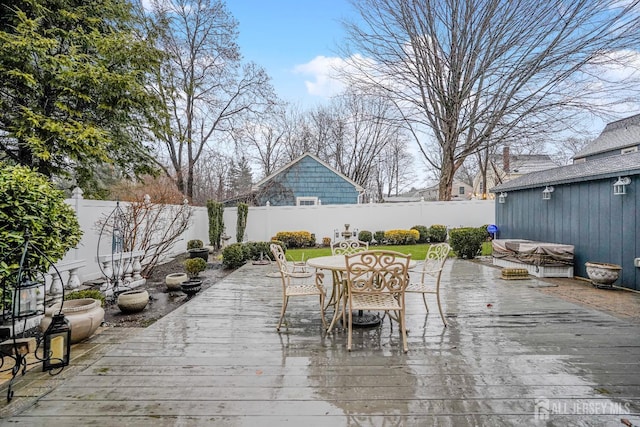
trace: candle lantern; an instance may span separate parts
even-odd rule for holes
[[[39,291],[38,287],[45,287],[42,283],[28,279],[26,275],[23,275],[17,286],[13,290],[13,300],[12,304],[13,310],[13,316],[16,318],[28,317],[37,314],[37,295]]]
[[[71,330],[68,319],[65,318],[64,314],[59,313],[54,315],[50,324],[45,332],[43,338],[43,372],[65,367],[69,365],[71,344]]]

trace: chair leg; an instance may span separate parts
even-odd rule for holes
[[[352,311],[349,307],[348,320],[348,335],[347,350],[351,352],[352,346]]]
[[[320,304],[321,318],[324,330],[325,328],[326,330],[327,326],[325,316],[325,309],[324,304],[325,296],[326,295],[322,294],[320,296]]]
[[[429,312],[429,308],[428,307],[426,297],[426,295],[423,291],[422,296],[422,298],[427,312]]]
[[[283,304],[279,321],[276,329],[279,331],[281,326],[284,315],[287,307],[288,301],[288,297],[284,297],[283,302]]]
[[[407,353],[408,351],[407,335],[405,318],[404,313],[404,311],[398,313],[398,320],[400,324],[402,337],[403,345],[403,349],[404,353]]]
[[[440,296],[439,292],[436,293],[438,307],[441,318],[444,325],[446,327],[448,326],[444,316],[441,303]]]

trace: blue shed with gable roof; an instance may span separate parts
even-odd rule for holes
[[[273,206],[348,204],[358,204],[364,188],[360,186],[315,156],[310,153],[306,153],[260,181],[254,185],[255,200],[257,205],[264,205],[268,203]]]
[[[622,266],[622,275],[615,284],[640,291],[640,266],[636,266],[640,257],[640,218],[636,215],[640,210],[640,114],[607,124],[602,133],[575,156],[573,164],[528,174],[492,188],[491,192],[496,193],[496,223],[499,229],[499,239],[524,239],[575,245],[574,275],[587,278],[585,262],[604,262]],[[542,198],[545,191],[548,197]]]

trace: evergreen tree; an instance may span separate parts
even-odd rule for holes
[[[48,176],[72,176],[81,187],[96,182],[94,173],[107,163],[120,174],[129,176],[150,171],[153,163],[148,148],[143,143],[147,138],[144,131],[147,127],[144,113],[154,101],[147,92],[147,79],[149,68],[158,58],[157,51],[146,41],[137,36],[130,3],[123,0],[99,0],[88,2],[81,0],[15,0],[9,5],[5,2],[0,3],[0,157],[10,162],[29,166]]]
[[[247,159],[243,155],[237,163],[232,161],[231,168],[229,174],[229,183],[230,193],[233,195],[239,195],[249,193],[252,187],[252,173]]]

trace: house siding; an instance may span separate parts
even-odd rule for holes
[[[574,275],[587,278],[586,269],[584,265],[587,261],[619,264],[623,268],[621,278],[615,284],[640,291],[640,268],[634,266],[633,259],[640,256],[640,221],[635,213],[640,211],[640,174],[630,175],[632,182],[627,188],[627,195],[614,196],[612,186],[616,178],[597,179],[554,186],[551,200],[542,200],[542,187],[509,191],[505,204],[496,203],[496,224],[499,229],[498,238],[515,238],[575,245]]]
[[[258,195],[258,201],[259,205],[265,205],[267,201],[273,206],[279,206],[296,205],[296,197],[316,197],[324,204],[357,204],[359,194],[354,185],[347,181],[342,177],[310,157],[305,157],[266,183]]]

